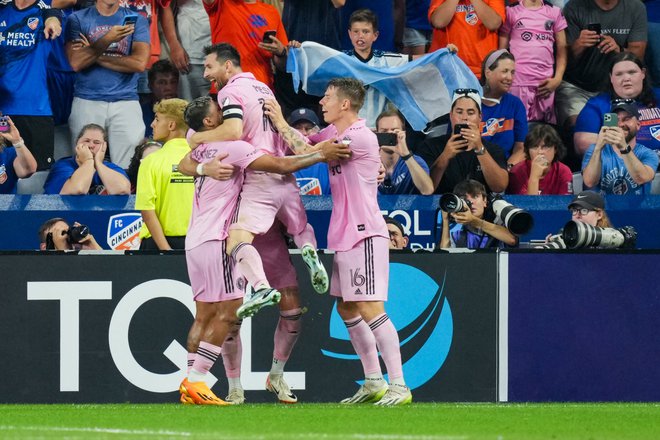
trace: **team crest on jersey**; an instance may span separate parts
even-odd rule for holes
[[[554,25],[554,21],[552,20],[547,20],[546,22],[545,20],[544,26],[545,30],[549,31],[552,30],[552,29]]]
[[[483,135],[488,136],[492,136],[499,132],[503,126],[504,118],[489,118],[485,123],[483,131]]]
[[[140,213],[124,213],[111,216],[108,221],[107,236],[107,245],[113,250],[138,250],[140,245],[139,235],[143,222]]]
[[[6,168],[4,164],[3,164],[1,165],[0,166],[0,184],[4,184],[7,181],[8,177],[6,170]]]
[[[476,13],[474,12],[470,12],[466,14],[465,19],[466,22],[471,25],[475,25],[478,23],[479,19]]]
[[[660,125],[654,125],[656,126],[651,126],[649,129],[651,134],[653,138],[659,141],[660,141]]]
[[[27,19],[27,25],[31,30],[35,30],[39,25],[40,20],[36,17],[32,17]]]

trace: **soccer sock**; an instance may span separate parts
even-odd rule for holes
[[[228,335],[223,343],[221,351],[226,374],[231,390],[232,388],[232,380],[236,379],[238,382],[238,387],[240,387],[240,378],[242,354],[242,345],[239,332],[233,332]]]
[[[361,317],[359,317],[344,322],[348,330],[351,342],[357,355],[359,356],[362,364],[365,376],[371,378],[382,377],[376,344],[376,340],[372,332],[369,327]]]
[[[317,243],[314,231],[311,225],[308,222],[302,232],[296,235],[293,235],[294,242],[299,249],[306,245],[310,245],[316,249],[317,249]]]
[[[196,353],[189,353],[191,352],[187,353],[187,373],[189,374],[192,368],[194,361],[196,357]]]
[[[274,344],[273,363],[270,372],[273,374],[282,374],[285,364],[289,358],[293,348],[297,342],[300,332],[302,322],[301,321],[302,313],[300,308],[290,309],[292,310],[281,311],[279,321],[274,336]]]
[[[233,249],[231,255],[234,260],[238,270],[246,279],[249,284],[256,290],[263,287],[270,287],[265,275],[261,258],[259,254],[252,244],[243,242],[241,242]]]
[[[377,346],[385,363],[389,378],[391,383],[396,383],[400,385],[404,384],[403,379],[402,364],[400,351],[398,334],[394,326],[386,313],[384,313],[372,319],[369,323],[369,327],[373,333]]]
[[[191,382],[197,382],[204,381],[206,375],[216,361],[221,352],[221,347],[216,346],[207,342],[201,341],[197,351],[197,355],[194,360],[193,366],[188,375],[188,380]]]

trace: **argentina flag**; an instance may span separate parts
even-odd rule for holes
[[[416,132],[423,130],[427,123],[450,112],[452,90],[460,88],[472,88],[481,91],[481,87],[476,77],[458,56],[444,49],[433,52],[401,66],[388,68],[370,66],[351,56],[314,42],[304,42],[300,48],[290,50],[287,63],[287,71],[292,73],[295,91],[302,84],[303,90],[310,95],[322,96],[330,79],[337,77],[350,77],[362,80],[365,84],[378,90],[398,108]]]

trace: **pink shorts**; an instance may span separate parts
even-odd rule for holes
[[[299,190],[294,175],[281,175],[272,173],[258,172],[247,170],[239,201],[237,206],[236,221],[229,228],[249,231],[256,235],[265,234],[271,227],[275,219],[279,219],[289,235],[299,235],[305,228],[307,224],[307,216],[299,194]]]
[[[291,261],[291,259],[284,235],[283,225],[277,220],[268,231],[263,235],[257,235],[252,243],[259,253],[262,259],[265,275],[272,287],[279,289],[294,287],[298,287],[298,281],[296,271]]]
[[[244,279],[235,269],[230,257],[226,253],[225,240],[213,240],[205,242],[194,248],[186,251],[186,259],[189,277],[195,301],[207,303],[212,303],[237,299],[243,297],[246,283]]]
[[[528,121],[534,121],[545,122],[551,124],[556,124],[557,120],[554,107],[555,93],[551,93],[548,97],[542,98],[538,96],[538,87],[534,86],[511,86],[511,93],[520,98],[527,112],[527,117]]]
[[[375,235],[361,241],[348,251],[337,251],[334,257],[330,291],[332,296],[341,297],[345,301],[386,301],[388,294],[389,266],[389,239]]]

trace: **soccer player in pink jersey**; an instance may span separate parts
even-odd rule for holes
[[[412,402],[412,394],[404,382],[398,334],[384,309],[384,303],[387,299],[389,270],[389,233],[379,208],[377,198],[377,176],[380,165],[379,146],[375,135],[358,116],[366,93],[362,81],[350,78],[338,78],[330,81],[321,103],[324,120],[330,125],[311,139],[316,141],[335,138],[350,146],[351,158],[328,162],[333,207],[328,232],[328,248],[335,251],[330,293],[337,298],[337,309],[347,327],[352,344],[362,363],[366,380],[354,396],[341,401],[345,404],[375,402],[379,405],[400,405]],[[298,132],[288,126],[276,102],[268,101],[265,105],[266,112],[287,143],[294,144],[302,141]],[[390,380],[389,387],[382,375],[377,352],[382,354]]]
[[[236,313],[241,305],[244,287],[244,280],[234,272],[233,263],[226,250],[230,224],[236,213],[239,196],[244,179],[243,170],[249,169],[284,174],[290,173],[319,162],[349,156],[348,147],[337,148],[329,141],[319,150],[313,153],[288,157],[276,157],[268,155],[243,141],[227,141],[203,144],[187,155],[179,165],[180,171],[190,175],[196,175],[192,214],[186,239],[186,256],[191,284],[196,304],[196,316],[188,336],[189,363],[191,367],[180,387],[181,402],[208,405],[223,405],[228,404],[216,396],[205,383],[208,372],[222,352],[222,346],[226,339],[234,339],[240,328],[240,321]],[[195,100],[187,106],[185,113],[186,122],[192,130],[201,131],[215,127],[222,122],[222,114],[211,97],[202,97]],[[208,178],[204,175],[204,164],[215,160],[222,153],[227,154],[224,160],[242,171],[234,173],[231,179],[222,181]],[[254,286],[260,287],[259,279],[266,279],[260,266],[249,271]]]
[[[276,219],[283,224],[287,233],[292,236],[310,273],[314,289],[321,294],[327,291],[329,283],[327,274],[317,255],[314,231],[307,222],[307,218],[294,175],[283,176],[266,173],[247,171],[238,213],[228,241],[228,249],[236,259],[238,269],[253,267],[258,263],[260,253],[267,266],[271,263],[278,265],[279,283],[274,285],[281,293],[283,297],[280,303],[280,319],[275,334],[274,358],[266,388],[277,395],[280,401],[294,404],[297,400],[284,380],[282,370],[301,329],[301,311],[296,274],[292,265],[281,258],[289,253],[279,231],[270,228]],[[242,71],[239,54],[233,46],[225,43],[205,48],[205,78],[217,84],[219,89],[218,100],[223,110],[224,123],[216,129],[197,133],[191,137],[192,148],[197,143],[219,140],[245,140],[261,150],[274,156],[283,156],[289,151],[263,111],[263,103],[268,99],[274,99],[274,95],[268,86],[256,80],[252,74]],[[275,303],[273,299],[254,295],[246,300],[239,312],[241,317],[252,315],[265,304]],[[311,150],[303,143],[295,153],[306,153]],[[265,237],[252,244],[255,237],[260,235]],[[267,282],[273,283],[269,275]],[[273,233],[277,237],[267,237]]]

